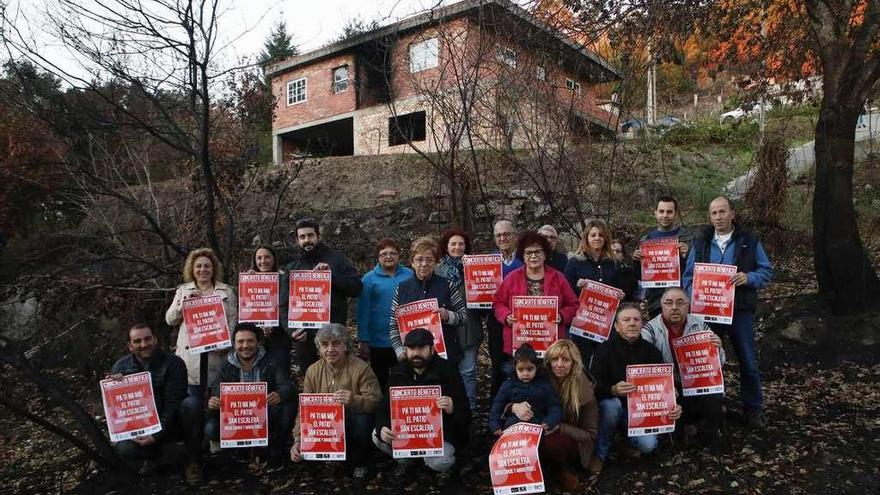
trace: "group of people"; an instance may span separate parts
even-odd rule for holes
[[[518,233],[513,222],[502,220],[494,224],[493,237],[502,261],[503,280],[495,295],[491,309],[467,309],[462,256],[473,253],[470,233],[456,228],[444,232],[440,240],[422,236],[411,243],[408,268],[401,261],[401,247],[392,239],[381,239],[376,246],[377,265],[361,278],[346,256],[322,243],[319,224],[309,219],[298,221],[294,231],[300,254],[282,269],[273,247],[260,245],[253,253],[252,271],[282,273],[293,270],[329,270],[331,274],[331,322],[315,329],[287,329],[287,288],[282,275],[280,325],[269,328],[238,322],[235,288],[223,283],[222,265],[210,248],[191,251],[183,269],[183,281],[166,313],[166,323],[179,329],[175,356],[159,349],[154,328],[140,323],[128,329],[128,353],[111,368],[113,377],[149,370],[163,431],[117,443],[120,456],[148,471],[167,442],[183,441],[186,446],[185,478],[189,483],[201,480],[204,451],[219,452],[220,382],[267,382],[269,440],[265,455],[267,471],[280,471],[286,461],[303,462],[297,404],[299,388],[290,373],[292,348],[302,375],[301,393],[329,393],[345,408],[346,464],[354,491],[365,488],[374,447],[390,457],[392,440],[388,387],[439,384],[443,394],[435,401],[442,414],[444,442],[442,455],[424,458],[424,465],[451,480],[467,462],[462,452],[474,447],[473,413],[478,409],[478,352],[485,336],[491,365],[487,433],[491,438],[521,420],[544,426],[539,452],[546,478],[565,490],[574,490],[581,470],[599,474],[627,420],[627,396],[636,388],[624,378],[627,365],[677,362],[670,343],[676,338],[696,332],[713,331],[713,343],[720,348],[723,336],[728,336],[740,367],[742,408],[747,426],[763,429],[761,378],[757,363],[753,323],[758,291],[770,282],[774,271],[758,238],[735,223],[733,204],[719,196],[709,204],[709,227],[694,235],[680,223],[678,202],[669,196],[659,198],[654,212],[657,223],[642,239],[677,237],[683,272],[679,288],[639,290],[641,251],[632,252],[633,265],[627,262],[623,243],[614,239],[603,220],[587,221],[576,250],[569,254],[557,250],[559,235],[551,225]],[[709,324],[688,312],[694,263],[723,263],[738,267],[729,283],[736,287],[735,308],[731,325]],[[185,299],[209,295],[221,296],[231,332],[233,349],[191,355],[182,310]],[[516,322],[512,300],[518,296],[555,296],[558,301],[558,335],[541,360],[529,344],[513,348],[512,327]],[[579,306],[579,293],[590,280],[619,288],[624,293],[609,339],[601,344],[567,332]],[[714,445],[722,438],[722,393],[679,398],[668,417],[684,424],[675,429],[687,442],[702,439]],[[424,299],[437,299],[447,358],[434,351],[434,335],[426,329],[409,330],[401,339],[396,307]],[[654,451],[659,443],[658,434],[631,437],[623,453],[632,458]],[[407,480],[414,461],[398,461],[391,481]],[[355,343],[347,327],[349,299],[357,298]]]

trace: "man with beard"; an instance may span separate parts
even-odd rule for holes
[[[358,297],[361,293],[363,286],[358,273],[349,260],[341,253],[330,248],[321,241],[319,224],[313,219],[302,219],[297,222],[295,230],[296,241],[300,249],[300,253],[298,257],[286,265],[285,272],[308,270],[331,272],[331,304],[330,319],[331,323],[346,324],[348,317],[348,299]],[[318,328],[312,329],[298,329],[292,332],[293,344],[302,373],[318,359],[314,338]],[[282,281],[280,298],[282,327],[287,327],[287,319],[289,287],[289,275],[285,274]]]
[[[209,417],[205,426],[205,435],[213,442],[218,442],[220,435],[220,395],[221,383],[244,383],[267,382],[268,453],[267,473],[276,472],[283,468],[284,450],[296,411],[297,390],[295,385],[290,379],[288,371],[276,365],[275,361],[267,358],[265,349],[261,344],[263,336],[262,329],[252,323],[238,323],[232,333],[233,348],[220,368],[209,389],[210,397],[208,403]]]
[[[456,458],[455,454],[467,445],[468,431],[471,420],[471,411],[462,380],[455,366],[434,352],[434,337],[428,329],[418,328],[406,334],[404,340],[405,358],[389,372],[389,387],[410,386],[440,385],[442,397],[437,398],[437,407],[441,409],[444,435],[443,455],[424,458],[424,463],[432,470],[441,474],[441,484],[448,485],[452,479]],[[392,442],[396,436],[391,429],[390,399],[386,396],[378,407],[376,415],[376,428],[373,432],[373,442],[384,453],[392,455]],[[410,460],[400,460],[398,466],[392,479],[399,483],[408,483],[407,473],[414,463]]]
[[[146,371],[150,373],[157,410],[163,431],[116,443],[115,447],[120,456],[128,462],[141,463],[139,467],[142,474],[150,474],[160,456],[163,445],[183,439],[186,447],[185,479],[189,483],[199,482],[202,476],[201,457],[202,426],[203,422],[202,402],[198,396],[187,396],[187,369],[181,358],[160,349],[153,329],[145,323],[136,323],[128,332],[128,346],[129,354],[121,358],[112,366],[110,378],[119,380],[128,375]]]

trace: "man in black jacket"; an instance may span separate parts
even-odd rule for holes
[[[359,297],[363,287],[359,274],[348,259],[341,253],[321,242],[319,225],[314,219],[302,219],[296,222],[295,234],[300,253],[298,257],[286,265],[285,272],[307,270],[324,271],[329,270],[331,274],[331,307],[330,322],[345,325],[348,318],[348,299]],[[299,362],[300,369],[302,373],[318,359],[314,338],[318,328],[312,329],[297,329],[292,332],[293,343]],[[280,298],[282,327],[286,329],[289,298],[289,275],[285,274],[282,281]]]
[[[210,384],[208,408],[211,412],[205,426],[205,435],[214,442],[219,441],[220,431],[220,383],[244,383],[267,382],[268,425],[269,429],[268,448],[268,472],[280,470],[283,466],[285,443],[290,436],[290,432],[296,412],[297,390],[287,371],[277,365],[273,360],[266,358],[266,351],[260,343],[262,338],[262,330],[253,323],[240,323],[233,329],[232,338],[235,347],[228,355],[226,360],[221,366],[214,381]]]
[[[593,360],[591,370],[596,380],[596,393],[599,400],[600,418],[595,453],[590,462],[590,472],[599,473],[613,443],[618,427],[627,423],[627,395],[636,391],[636,386],[626,381],[626,369],[627,365],[648,364],[660,364],[664,362],[661,352],[652,344],[641,338],[642,317],[638,306],[631,303],[623,303],[618,311],[615,321],[615,332],[608,341],[599,346]],[[641,453],[649,453],[655,450],[658,444],[658,435],[629,437],[630,444]],[[677,420],[681,415],[681,407],[677,404],[668,417]]]
[[[449,475],[456,461],[455,453],[466,446],[468,438],[468,430],[471,420],[471,412],[463,383],[456,367],[436,354],[433,347],[434,341],[433,335],[427,329],[419,328],[407,333],[404,340],[405,352],[405,359],[390,370],[388,381],[389,387],[406,386],[440,385],[442,396],[437,399],[437,405],[442,411],[442,417],[444,440],[444,451],[442,456],[425,458],[424,462],[431,470]],[[392,442],[395,436],[391,429],[390,400],[387,395],[377,408],[376,419],[376,428],[373,433],[373,442],[377,447],[388,455],[392,455]]]
[[[144,323],[137,323],[130,328],[128,334],[128,348],[130,352],[114,363],[109,378],[120,379],[124,376],[146,371],[150,373],[155,400],[162,430],[151,435],[146,435],[117,443],[115,447],[120,456],[127,461],[141,463],[141,472],[147,474],[161,455],[162,446],[167,443],[183,440],[186,446],[187,463],[185,467],[186,482],[197,482],[201,480],[201,439],[203,417],[201,401],[198,396],[187,396],[187,371],[184,362],[175,355],[160,350],[153,328]]]

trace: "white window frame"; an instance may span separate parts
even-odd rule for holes
[[[287,82],[287,106],[290,106],[303,103],[307,101],[307,77],[301,77]],[[301,99],[297,99],[300,93],[294,94],[295,88],[301,81],[302,85]]]
[[[538,65],[537,67],[536,65],[536,77],[538,80],[545,81],[547,80],[546,68],[542,65]]]
[[[503,46],[499,46],[496,55],[496,60],[501,63],[505,64],[511,68],[515,69],[517,65],[517,52],[509,47]]]
[[[409,59],[409,68],[411,73],[415,73],[430,69],[435,68],[439,65],[439,43],[437,38],[435,37],[410,44],[408,49]]]
[[[347,91],[349,84],[350,80],[349,73],[350,73],[348,65],[342,65],[332,69],[333,87],[333,93],[341,93]],[[337,71],[341,70],[345,70],[345,79],[337,79]],[[341,89],[340,88],[341,85],[345,85]]]
[[[572,79],[566,79],[566,88],[572,91],[576,92],[577,95],[581,95],[581,85],[579,82],[575,81]]]

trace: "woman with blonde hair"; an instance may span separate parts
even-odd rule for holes
[[[183,319],[183,302],[188,299],[208,296],[219,295],[223,303],[228,325],[231,331],[237,321],[237,301],[233,288],[222,282],[223,272],[222,264],[211,248],[198,248],[188,253],[183,270],[183,284],[177,287],[174,298],[166,313],[166,323],[172,327],[179,326],[176,349],[176,354],[186,363],[188,375],[189,395],[202,395],[206,384],[212,380],[227,352],[226,350],[210,351],[208,356],[207,375],[207,382],[202,384],[201,361],[200,355],[190,353],[186,324]]]
[[[591,471],[590,464],[597,435],[599,414],[593,383],[584,371],[579,350],[571,340],[562,339],[553,343],[545,352],[544,363],[562,405],[562,420],[556,433],[543,436],[539,451],[542,465],[547,467],[548,479],[555,480],[564,491],[575,491],[579,481],[575,470],[579,466]],[[521,420],[528,421],[531,416],[531,408],[526,402],[511,405],[512,413]]]
[[[582,288],[590,281],[594,281],[620,289],[625,293],[624,300],[631,301],[635,295],[636,289],[635,278],[628,267],[616,261],[611,252],[612,234],[606,223],[600,219],[590,219],[586,223],[582,233],[579,246],[573,257],[569,259],[565,272],[565,276],[575,293],[579,298]],[[593,355],[594,343],[583,337],[572,335],[572,339],[580,350],[584,365],[588,368]]]

